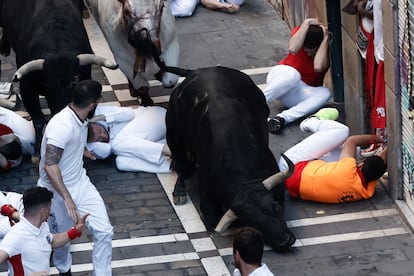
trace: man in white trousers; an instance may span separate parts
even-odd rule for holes
[[[139,106],[136,108],[132,108],[112,106],[97,106],[94,117],[89,121],[88,138],[87,148],[92,152],[97,159],[102,159],[106,158],[113,153],[116,157],[115,162],[118,170],[125,171],[156,173],[166,173],[170,172],[170,151],[166,143],[166,130],[165,119],[166,109],[158,106]]]
[[[276,135],[287,124],[295,121],[316,111],[329,102],[331,95],[329,88],[323,86],[324,77],[330,65],[329,60],[329,33],[327,27],[322,25],[317,18],[306,18],[303,23],[292,30],[289,42],[288,55],[267,73],[266,86],[263,92],[268,103],[274,100],[278,100],[287,108],[275,116],[268,119],[268,124],[269,132]]]
[[[367,146],[374,142],[379,143],[384,142],[384,137],[377,135],[353,135],[348,137],[349,131],[348,127],[334,120],[338,117],[338,110],[331,108],[324,108],[303,121],[300,125],[302,131],[312,132],[312,134],[286,151],[285,155],[295,164],[294,174],[285,181],[287,189],[291,196],[307,200],[325,203],[337,203],[354,201],[371,198],[374,194],[377,181],[386,171],[387,147],[378,155],[359,160],[357,153],[357,147]],[[280,171],[287,169],[287,165],[282,157],[279,162]]]
[[[93,274],[99,276],[103,275],[108,276],[112,275],[111,261],[112,257],[112,246],[113,228],[110,222],[103,199],[86,174],[83,164],[83,156],[92,157],[86,148],[87,136],[87,118],[92,118],[102,91],[102,87],[98,82],[91,80],[85,80],[78,83],[73,90],[73,101],[61,111],[52,117],[47,125],[42,139],[38,186],[45,187],[54,193],[50,217],[48,221],[52,234],[66,231],[79,221],[81,216],[88,213],[90,214],[86,222],[87,227],[92,234],[94,243],[92,252]],[[71,269],[72,260],[68,244],[55,250],[53,256],[53,261],[61,275],[71,275]]]

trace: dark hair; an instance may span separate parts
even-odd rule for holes
[[[253,228],[249,227],[244,227],[239,229],[233,239],[233,252],[238,251],[241,257],[246,263],[250,264],[254,264],[261,265],[264,243],[262,234],[257,230]]]
[[[35,211],[37,207],[42,207],[50,203],[53,197],[53,193],[46,188],[42,187],[34,187],[27,189],[23,194],[23,203],[26,215],[27,214],[29,214]]]
[[[81,81],[74,87],[73,92],[73,104],[79,108],[83,108],[94,102],[98,100],[101,95],[102,89],[102,87],[100,83],[96,81],[92,80],[84,80],[82,81]]]
[[[13,141],[9,143],[4,145],[0,148],[0,152],[6,159],[11,160],[15,160],[19,158],[22,154],[22,149],[21,145],[18,141],[14,140]]]
[[[371,181],[379,179],[385,172],[387,168],[387,167],[383,159],[379,156],[372,156],[366,158],[361,168],[362,173],[364,176],[366,184],[367,183]]]
[[[305,37],[304,44],[303,43],[304,48],[311,49],[313,49],[319,47],[323,39],[324,34],[323,33],[322,27],[319,25],[309,25],[309,27]]]

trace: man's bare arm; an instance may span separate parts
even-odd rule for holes
[[[324,72],[330,66],[329,59],[329,35],[328,28],[325,26],[321,26],[322,30],[323,28],[324,37],[315,55],[314,60],[314,68],[315,72]]]
[[[58,164],[61,158],[63,153],[63,149],[57,147],[49,144],[48,143],[46,147],[45,164],[44,168],[48,176],[50,182],[54,188],[63,199],[68,212],[75,224],[79,219],[79,214],[71,196],[64,183],[61,173],[60,168]]]
[[[348,137],[343,146],[339,159],[341,159],[349,157],[355,158],[356,156],[356,150],[357,146],[367,146],[371,144],[372,143],[379,143],[383,141],[383,137],[379,135],[375,135],[363,134],[361,135],[355,135]]]

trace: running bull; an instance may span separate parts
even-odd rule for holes
[[[178,82],[178,76],[165,71],[163,66],[177,66],[179,58],[179,47],[178,40],[175,29],[175,20],[170,8],[168,0],[84,0],[101,29],[121,70],[128,79],[131,97],[141,97],[141,105],[152,105],[154,101],[148,96],[149,86],[148,79],[155,78],[161,81],[164,87],[172,87]]]
[[[92,50],[82,20],[79,0],[22,0],[18,1],[12,0],[1,0],[0,5],[0,25],[3,29],[3,36],[1,42],[1,53],[7,56],[10,52],[10,48],[14,50],[16,57],[16,64],[18,68],[14,76],[14,81],[20,81],[20,92],[24,106],[30,115],[34,125],[36,135],[35,154],[36,160],[39,153],[42,131],[46,121],[42,112],[39,100],[39,95],[44,95],[52,115],[58,112],[71,101],[73,85],[78,81],[91,78],[91,64],[96,64],[113,69],[117,68],[116,64],[105,59],[92,54]]]
[[[262,92],[247,75],[237,70],[221,67],[193,70],[182,83],[172,91],[166,118],[167,130],[167,142],[172,152],[173,168],[179,173],[173,194],[174,204],[184,204],[186,200],[185,183],[196,170],[200,196],[200,209],[207,228],[221,232],[237,217],[243,224],[255,227],[263,233],[266,241],[276,250],[282,252],[288,250],[295,241],[295,237],[289,230],[283,218],[284,200],[284,180],[293,173],[293,164],[285,157],[289,165],[289,170],[280,173],[274,156],[268,146],[268,138],[267,121],[269,110]]]

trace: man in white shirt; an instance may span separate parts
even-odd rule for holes
[[[49,228],[47,221],[52,203],[53,193],[45,188],[39,187],[33,187],[25,191],[23,195],[24,215],[20,216],[20,221],[10,229],[0,244],[0,263],[9,262],[9,275],[49,275],[50,271],[50,256],[53,248],[62,246],[75,238],[80,236],[84,228],[87,214],[80,219],[78,223],[67,232],[52,235]],[[11,213],[14,207],[9,206]]]
[[[166,109],[158,106],[140,106],[134,109],[125,107],[109,106],[97,106],[94,117],[89,120],[87,149],[93,153],[96,158],[101,159],[107,158],[112,153],[116,155],[116,167],[122,171],[131,171],[136,172],[141,171],[151,173],[166,173],[170,172],[170,151],[166,143],[166,130],[165,117]]]
[[[233,276],[275,276],[269,269],[266,264],[262,264],[262,258],[264,245],[263,238],[262,234],[257,230],[253,228],[249,227],[243,227],[237,231],[233,239],[233,255],[235,267],[233,274]]]
[[[90,156],[86,148],[87,132],[87,119],[92,117],[101,95],[102,87],[98,82],[91,80],[85,80],[78,83],[73,90],[73,100],[68,106],[52,117],[47,126],[42,139],[38,186],[45,187],[54,193],[51,215],[48,221],[53,234],[65,231],[78,222],[82,214],[90,213],[87,226],[92,234],[94,241],[92,256],[94,275],[103,275],[108,276],[112,275],[111,261],[112,257],[112,246],[113,228],[110,222],[103,199],[87,175],[83,165],[83,155]],[[61,275],[71,275],[70,269],[72,261],[69,244],[55,250],[53,256],[53,261]]]

